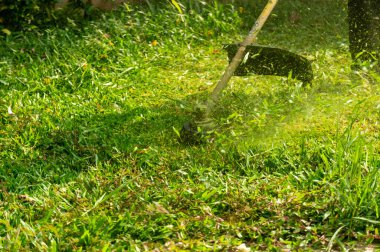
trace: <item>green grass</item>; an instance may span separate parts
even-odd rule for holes
[[[95,251],[136,250],[233,250],[243,243],[254,251],[259,250],[275,251],[287,248],[294,250],[331,249],[349,249],[356,243],[379,241],[380,163],[379,127],[380,104],[379,75],[371,72],[351,72],[345,17],[344,1],[281,1],[259,37],[258,43],[288,49],[312,59],[316,78],[311,86],[303,87],[298,82],[285,78],[263,76],[233,77],[213,115],[218,127],[212,141],[203,145],[189,146],[178,143],[175,132],[189,119],[196,103],[205,99],[221,75],[227,63],[221,44],[237,42],[245,36],[265,1],[259,1],[253,6],[204,5],[191,1],[193,9],[180,16],[175,8],[147,6],[135,7],[101,15],[92,21],[34,32],[15,32],[3,39],[0,56],[0,246],[2,250]],[[294,10],[301,18],[296,22],[288,17]]]

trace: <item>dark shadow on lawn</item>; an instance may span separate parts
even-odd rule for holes
[[[139,107],[128,109],[119,113],[84,115],[78,115],[69,119],[58,119],[59,130],[44,132],[34,150],[39,155],[27,156],[17,161],[7,160],[4,165],[15,177],[22,173],[30,173],[27,183],[34,184],[39,182],[34,180],[33,172],[39,173],[38,179],[44,178],[51,183],[62,183],[72,179],[72,173],[85,172],[88,168],[96,166],[98,162],[111,164],[136,165],[141,168],[147,168],[154,167],[159,163],[160,157],[189,147],[178,142],[178,138],[173,128],[180,130],[184,123],[191,118],[191,104],[195,104],[195,100],[202,100],[207,96],[206,92],[188,96],[182,101],[170,100],[158,107]],[[292,92],[292,88],[284,87],[285,84],[279,81],[279,89],[277,93],[248,95],[238,89],[226,94],[216,108],[214,117],[216,122],[223,122],[225,118],[237,111],[247,113],[255,108],[265,100],[277,99],[278,106],[282,107],[282,111],[277,111],[274,119],[294,113],[300,113],[299,109],[295,110],[297,103],[290,107],[282,104],[281,99],[285,102]],[[224,137],[231,137],[227,128],[234,126],[220,124],[216,130],[224,134],[218,144],[224,141]],[[225,162],[239,162],[239,157],[230,152],[226,157]],[[145,153],[149,148],[153,148],[156,152]],[[206,148],[217,148],[213,142]],[[181,105],[185,104],[189,107],[184,109]],[[198,162],[207,162],[206,158]],[[43,129],[38,129],[37,132],[43,132]],[[227,159],[230,154],[231,160]]]
[[[65,183],[72,180],[77,174],[97,165],[98,162],[114,164],[121,162],[127,166],[129,159],[135,159],[138,153],[140,159],[138,165],[145,166],[152,166],[164,149],[181,147],[177,140],[173,127],[180,128],[184,122],[189,119],[187,112],[180,108],[179,101],[172,100],[165,103],[158,107],[139,107],[128,109],[119,113],[83,115],[76,115],[71,118],[50,118],[56,122],[58,130],[49,131],[43,126],[36,126],[33,130],[39,133],[39,138],[35,141],[32,152],[26,153],[21,145],[9,143],[9,157],[1,160],[0,181],[5,180],[7,185],[12,185],[8,190],[16,190],[21,175],[23,185],[36,185],[42,181],[53,183]],[[144,155],[144,151],[148,148],[153,148],[157,150],[156,156]],[[17,118],[18,122],[12,119],[0,121],[3,125],[16,123],[20,124],[21,118]],[[23,129],[12,133],[17,135],[24,134]],[[196,97],[187,97],[188,102]],[[13,155],[18,157],[8,158]]]
[[[95,167],[99,162],[114,165],[135,166],[141,169],[155,168],[160,162],[160,158],[171,153],[187,148],[194,148],[179,143],[177,136],[173,128],[180,130],[184,123],[191,118],[191,104],[195,104],[195,100],[202,100],[207,96],[206,92],[188,96],[182,101],[170,100],[158,107],[139,107],[128,109],[119,113],[84,115],[78,115],[68,119],[58,119],[59,130],[47,131],[42,128],[35,130],[42,135],[33,149],[38,155],[26,155],[22,158],[5,160],[4,169],[7,173],[7,179],[15,179],[19,176],[25,176],[23,183],[32,185],[40,183],[42,178],[44,182],[57,183],[65,183],[75,178],[78,173],[87,171],[90,167]],[[216,122],[221,122],[237,110],[249,114],[250,109],[257,107],[265,100],[277,100],[277,106],[283,109],[276,112],[278,117],[288,116],[293,119],[297,117],[288,115],[300,113],[296,103],[291,108],[285,104],[293,89],[286,87],[279,80],[279,90],[274,94],[264,94],[248,95],[238,89],[226,94],[216,108],[214,117]],[[238,157],[231,151],[223,162],[240,162]],[[228,134],[227,128],[232,126],[219,124],[217,131]],[[231,141],[224,135],[218,140],[219,144],[226,140],[227,146]],[[203,159],[194,161],[202,164],[207,162],[212,156],[207,156]],[[219,147],[213,143],[206,147],[213,151]],[[156,151],[147,153],[150,147]],[[188,108],[183,109],[183,104],[187,104]],[[21,148],[18,153],[22,153]]]

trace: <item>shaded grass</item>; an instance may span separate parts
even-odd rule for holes
[[[304,88],[299,83],[285,78],[254,76],[233,78],[214,114],[218,127],[211,143],[199,146],[185,146],[178,143],[173,127],[179,129],[190,116],[194,103],[205,98],[227,64],[226,54],[219,48],[227,41],[233,42],[243,36],[238,32],[251,22],[245,13],[239,13],[239,6],[210,5],[198,6],[181,17],[170,9],[147,10],[142,7],[106,14],[99,20],[91,21],[81,27],[15,34],[3,43],[0,65],[0,107],[1,111],[0,152],[1,211],[0,244],[4,250],[115,250],[119,249],[130,250],[232,250],[244,242],[254,250],[278,250],[286,247],[305,250],[326,248],[337,229],[343,227],[334,241],[340,249],[351,246],[350,241],[378,239],[379,214],[378,97],[378,75],[370,73],[351,73],[344,22],[342,8],[330,8],[318,1],[293,1],[278,9],[259,39],[260,44],[270,42],[308,55],[313,61],[316,78],[312,86]],[[303,15],[298,24],[289,20],[289,10],[296,8]],[[325,25],[334,29],[319,30]],[[9,107],[15,115],[6,114]]]

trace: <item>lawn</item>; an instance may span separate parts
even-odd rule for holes
[[[0,39],[0,249],[7,251],[214,251],[278,251],[345,250],[361,244],[379,242],[380,216],[380,98],[380,75],[366,69],[352,72],[348,44],[345,1],[313,0],[280,1],[258,38],[259,44],[279,47],[303,55],[312,61],[315,78],[311,85],[304,86],[298,81],[283,77],[263,76],[233,77],[213,113],[216,129],[206,144],[192,145],[180,143],[177,134],[185,121],[191,119],[194,106],[206,99],[228,64],[222,45],[242,40],[265,4],[264,0],[248,4],[223,5],[189,1],[181,15],[172,5],[160,6],[152,5],[126,6],[114,12],[99,14],[87,21],[69,20],[67,25],[13,33]]]

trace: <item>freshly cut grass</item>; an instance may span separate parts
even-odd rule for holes
[[[239,41],[255,18],[250,11],[259,12],[265,0],[249,5],[198,4],[190,1],[182,16],[172,7],[131,7],[103,15],[80,26],[73,22],[66,28],[52,28],[42,31],[14,33],[2,41],[0,61],[0,217],[0,247],[4,250],[75,250],[132,250],[233,250],[247,246],[254,250],[277,250],[350,249],[357,242],[375,242],[379,240],[379,204],[380,200],[379,171],[379,75],[369,71],[351,72],[347,41],[344,1],[282,1],[259,37],[259,43],[274,45],[300,53],[311,59],[316,77],[311,86],[304,87],[292,79],[264,76],[233,77],[213,115],[218,126],[209,144],[194,146],[181,145],[175,134],[190,117],[194,105],[206,98],[227,65],[226,53],[222,51],[222,44]]]

